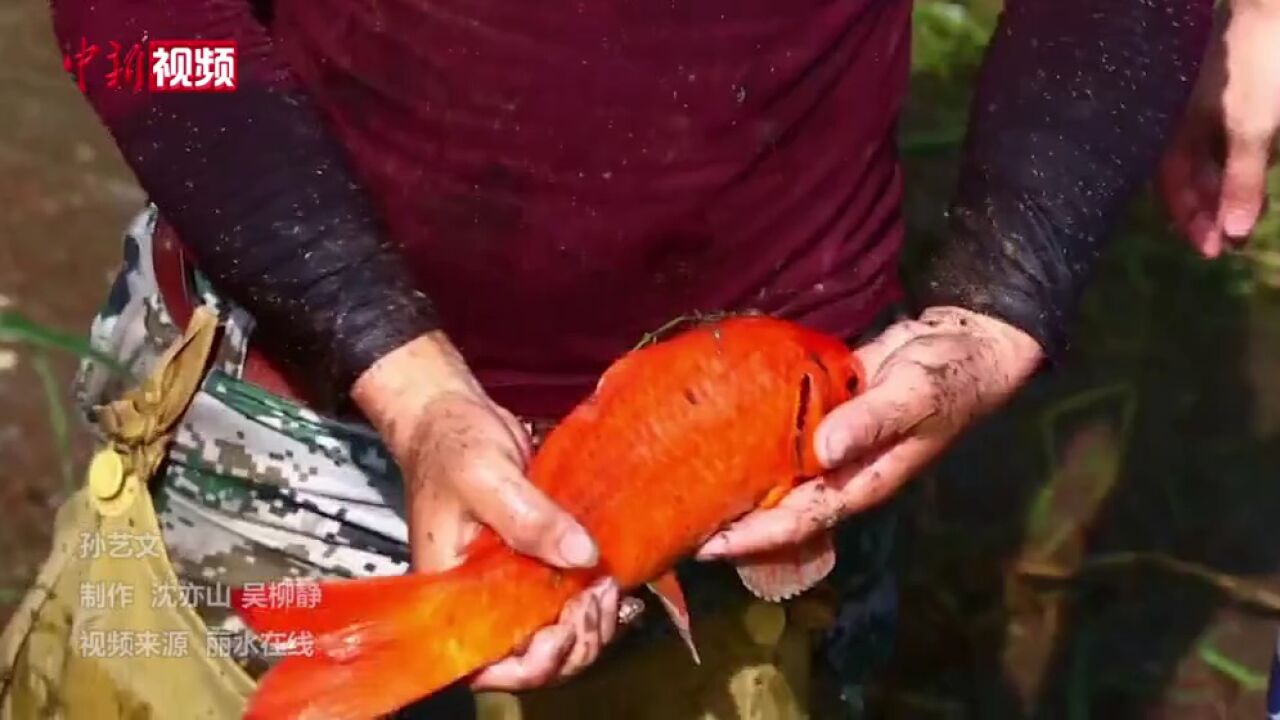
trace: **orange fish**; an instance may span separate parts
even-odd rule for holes
[[[529,479],[581,522],[598,544],[600,561],[594,569],[562,570],[510,550],[488,529],[473,543],[463,564],[442,573],[321,582],[319,607],[245,607],[241,591],[234,594],[234,605],[257,633],[310,633],[315,642],[310,655],[290,654],[268,672],[251,701],[247,718],[368,718],[387,714],[456,682],[510,654],[556,618],[567,601],[601,577],[611,575],[624,591],[647,584],[661,599],[691,649],[687,610],[672,568],[724,525],[756,508],[773,506],[797,483],[822,473],[813,449],[813,432],[826,413],[864,387],[864,370],[842,341],[786,321],[759,316],[742,316],[705,324],[624,355],[605,372],[595,391],[551,432],[530,464]],[[794,551],[761,558],[738,569],[746,585],[763,598],[776,600],[808,589],[829,572],[835,560],[828,534]]]

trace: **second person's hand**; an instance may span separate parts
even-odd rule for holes
[[[1218,256],[1228,245],[1241,246],[1253,231],[1265,207],[1267,173],[1280,124],[1280,0],[1233,0],[1230,4],[1231,15],[1210,48],[1185,118],[1161,165],[1158,185],[1175,227],[1199,253],[1210,258]]]

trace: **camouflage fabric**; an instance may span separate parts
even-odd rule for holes
[[[370,427],[331,420],[239,380],[253,323],[250,315],[220,300],[198,276],[192,280],[201,303],[218,309],[224,325],[216,360],[178,428],[166,463],[152,488],[166,545],[185,594],[214,632],[227,634],[226,649],[255,676],[269,666],[269,655],[254,643],[229,607],[229,587],[284,579],[403,573],[408,569],[407,528],[401,508],[401,485],[397,468]],[[181,332],[162,305],[150,262],[157,211],[150,207],[132,223],[125,235],[124,262],[105,306],[92,323],[90,339],[95,348],[123,362],[136,375],[147,373],[161,353]],[[83,412],[119,394],[126,380],[91,360],[83,363],[76,380],[76,395]]]
[[[403,513],[401,479],[396,465],[370,427],[323,416],[240,380],[253,321],[247,312],[221,299],[199,275],[190,278],[192,295],[219,312],[224,328],[214,364],[182,420],[162,470],[151,484],[165,543],[186,597],[213,632],[225,636],[225,651],[257,678],[273,660],[229,608],[229,588],[287,578],[347,577],[404,573],[408,568],[407,526]],[[829,585],[843,598],[839,614],[821,642],[828,674],[846,709],[860,714],[862,677],[889,651],[894,620],[895,596],[890,568],[896,513],[891,505],[841,526],[838,566]],[[150,206],[132,222],[124,237],[124,262],[105,305],[92,324],[89,340],[96,349],[123,362],[136,376],[146,373],[180,332],[161,302],[150,260],[158,212]],[[744,592],[731,574],[703,563],[681,568],[695,620]],[[83,412],[118,395],[128,382],[92,360],[83,362],[76,380],[76,395]],[[665,622],[647,622],[622,645],[644,641],[645,633],[670,633]],[[552,423],[544,420],[525,420],[537,443]]]

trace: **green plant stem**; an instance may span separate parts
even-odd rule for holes
[[[96,350],[81,338],[39,324],[15,311],[0,311],[0,342],[24,343],[47,349],[62,351],[83,358],[88,358],[105,366],[113,372],[129,374],[126,368],[113,358]]]
[[[61,388],[46,354],[37,352],[32,359],[32,365],[40,380],[46,403],[51,430],[53,434],[59,459],[60,471],[65,488],[70,492],[74,490],[75,483],[68,417],[64,407]]]

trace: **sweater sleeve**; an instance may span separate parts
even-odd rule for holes
[[[109,131],[140,184],[181,237],[204,275],[223,293],[251,312],[260,328],[255,337],[275,360],[289,367],[317,402],[330,408],[345,404],[351,383],[376,359],[420,334],[439,327],[431,301],[416,289],[347,164],[343,149],[328,132],[318,112],[275,51],[260,18],[267,3],[246,0],[52,0],[55,33],[65,53],[73,55],[83,47],[131,46],[147,38],[233,40],[237,42],[238,88],[231,93],[136,93],[109,86],[106,71],[81,73],[87,99]]]
[[[927,265],[915,300],[922,305],[954,305],[997,317],[1035,337],[1052,361],[1066,348],[1068,330],[1081,294],[1109,233],[1114,229],[1139,186],[1149,177],[1182,112],[1207,44],[1212,24],[1213,0],[1009,0],[984,60],[974,100],[957,190],[950,208],[948,237]]]

